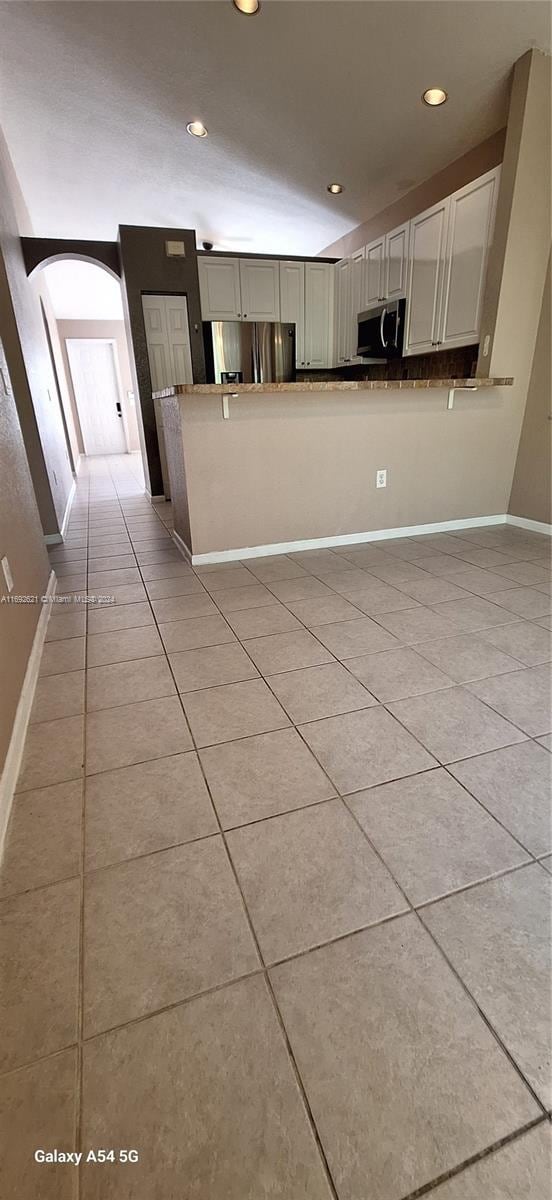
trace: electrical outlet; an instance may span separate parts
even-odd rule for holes
[[[8,593],[12,592],[14,585],[13,577],[8,559],[5,555],[1,560],[0,566],[1,565]]]
[[[376,473],[376,488],[383,488],[387,486],[387,469],[379,469]]]

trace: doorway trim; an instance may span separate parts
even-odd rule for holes
[[[64,339],[71,378],[71,382],[80,429],[81,436],[85,457],[87,453],[85,445],[78,399],[74,380],[72,374],[72,367],[69,349],[71,345],[107,345],[111,346],[116,385],[121,407],[122,424],[125,446],[123,453],[130,453],[130,441],[124,399],[124,394],[119,363],[117,339],[110,337],[72,337]]]

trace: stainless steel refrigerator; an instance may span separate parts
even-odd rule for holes
[[[295,324],[272,322],[219,321],[203,323],[207,378],[207,382],[224,384],[287,382],[295,379]]]

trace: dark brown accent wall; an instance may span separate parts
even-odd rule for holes
[[[163,491],[162,478],[142,303],[142,294],[183,294],[187,296],[192,362],[194,382],[205,382],[205,368],[195,236],[194,230],[129,226],[119,226],[119,245],[122,274],[123,303],[126,323],[134,354],[137,390],[140,402],[143,444],[149,475],[149,489],[152,495],[160,495]],[[166,240],[184,241],[185,258],[168,258],[165,249]]]
[[[21,241],[24,260],[28,276],[39,266],[43,266],[50,262],[66,259],[79,259],[94,263],[100,263],[119,278],[121,273],[117,242],[111,242],[50,238],[23,237]]]

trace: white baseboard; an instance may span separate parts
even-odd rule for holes
[[[13,797],[20,769],[26,735],[37,683],[42,652],[49,618],[52,607],[50,601],[56,591],[57,579],[53,569],[50,573],[46,593],[46,600],[43,604],[38,621],[17,708],[10,741],[0,781],[0,855],[1,855]]]
[[[166,501],[166,498],[165,494],[154,494],[150,493],[146,488],[145,490],[145,494],[147,498],[152,504],[157,502]]]
[[[279,543],[197,554],[191,556],[192,566],[284,554],[307,550],[320,549],[349,545],[370,541],[382,541],[391,539],[458,530],[505,523],[508,519],[503,513],[493,515],[459,519],[413,526],[368,531],[357,533]]]
[[[73,479],[66,505],[60,532],[56,534],[52,534],[44,535],[44,541],[46,545],[55,545],[63,543],[76,490],[76,481]]]
[[[181,552],[187,561],[192,563],[195,561],[189,549],[186,544],[180,536],[175,530],[171,530],[171,536],[177,547]]]
[[[524,529],[548,535],[552,535],[552,524],[522,517],[515,516],[508,514],[506,518],[507,523]]]

